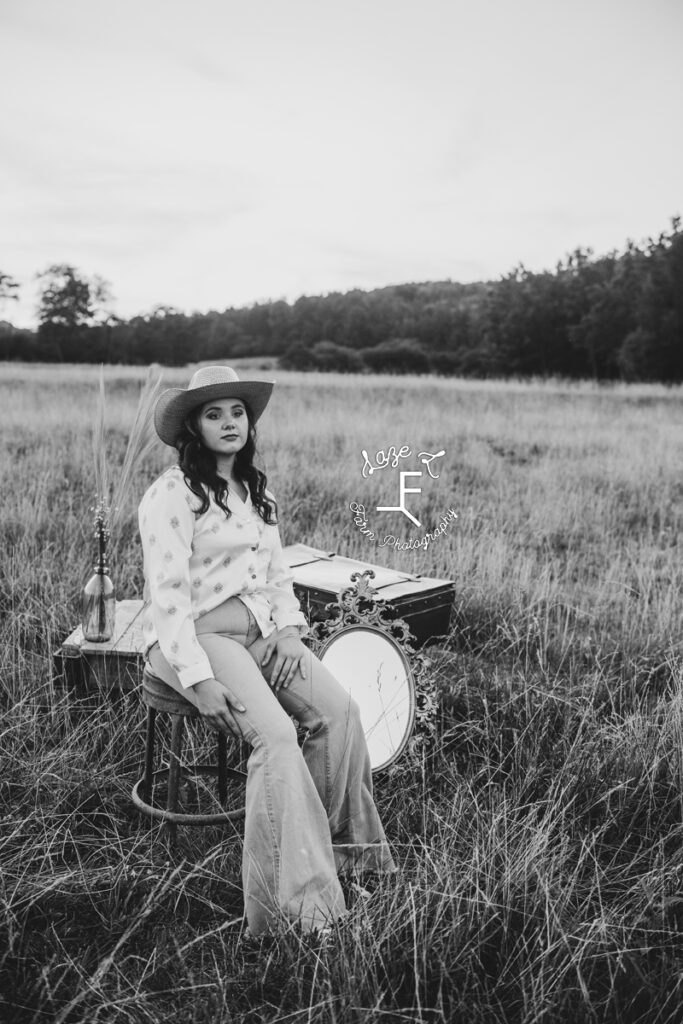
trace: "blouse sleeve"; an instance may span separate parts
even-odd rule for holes
[[[293,575],[284,557],[278,526],[272,526],[274,541],[271,556],[266,575],[265,593],[271,606],[271,617],[278,630],[288,626],[294,626],[298,628],[301,635],[308,631],[308,623],[301,610],[293,589]]]
[[[154,629],[163,655],[177,674],[184,689],[202,680],[214,676],[209,660],[197,641],[192,608],[189,565],[195,521],[194,513],[186,498],[186,487],[171,477],[168,481],[162,478],[148,491],[140,505],[139,522],[144,559],[144,567]]]

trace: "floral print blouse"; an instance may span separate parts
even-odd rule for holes
[[[194,621],[232,596],[238,596],[253,613],[263,636],[286,626],[296,626],[304,633],[308,627],[293,590],[291,572],[283,556],[278,526],[265,524],[248,498],[245,503],[230,489],[227,503],[232,515],[228,518],[210,495],[210,507],[202,516],[194,514],[200,503],[186,484],[180,467],[172,466],[148,488],[139,505],[139,525],[144,558],[145,585],[144,590],[143,628],[146,651],[158,640],[162,652],[185,688],[214,675],[209,660],[197,641]]]

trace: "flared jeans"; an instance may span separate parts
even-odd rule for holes
[[[298,670],[289,686],[275,693],[268,684],[276,656],[263,663],[266,643],[252,615],[240,599],[232,598],[194,622],[198,640],[208,657],[215,675],[247,709],[245,713],[233,712],[235,729],[252,747],[247,766],[245,822],[242,868],[246,920],[251,934],[258,935],[298,920],[303,931],[315,930],[343,916],[347,907],[337,874],[396,871],[373,798],[371,765],[357,704],[310,650],[305,659],[305,679]],[[192,687],[184,689],[156,643],[147,654],[151,671],[193,703],[197,703]],[[301,747],[292,716],[307,734]]]

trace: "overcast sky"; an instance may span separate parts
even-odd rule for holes
[[[668,229],[671,216],[682,213],[683,2],[676,0],[201,0],[0,0],[0,85],[3,97],[0,173],[0,269],[21,282],[23,301],[0,308],[0,315],[24,326],[34,323],[35,273],[52,263],[68,263],[111,282],[116,313],[127,318],[162,304],[190,311],[409,281],[491,279],[504,274],[520,261],[533,271],[551,267],[576,246],[590,246],[599,254]]]

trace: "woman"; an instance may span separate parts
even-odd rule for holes
[[[179,451],[178,464],[164,472],[145,494],[138,510],[144,556],[146,609],[143,623],[150,671],[184,695],[214,729],[239,733],[252,747],[247,770],[243,879],[247,925],[255,936],[296,920],[304,931],[317,931],[345,914],[345,902],[337,874],[396,870],[373,800],[370,762],[356,704],[299,639],[308,627],[292,589],[292,576],[282,554],[274,497],[266,489],[266,476],[254,466],[255,425],[270,399],[273,383],[240,379],[229,366],[209,366],[196,371],[187,388],[166,390],[155,407],[155,427],[162,440]],[[291,714],[308,733],[300,749]]]

